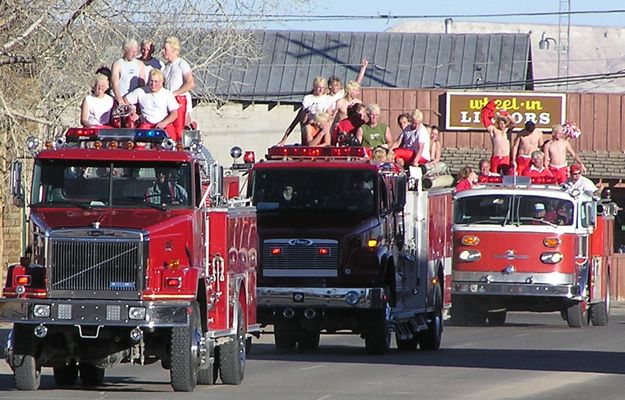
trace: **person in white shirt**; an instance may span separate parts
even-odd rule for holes
[[[173,36],[167,38],[164,43],[162,50],[163,57],[166,61],[166,65],[163,69],[163,73],[165,80],[164,87],[172,92],[176,96],[184,96],[186,99],[186,111],[185,118],[182,122],[182,126],[187,125],[191,125],[191,117],[192,105],[190,92],[195,86],[193,74],[189,62],[179,57],[181,46],[179,39]]]
[[[163,64],[159,59],[152,57],[155,50],[155,42],[149,39],[145,39],[141,41],[140,48],[140,52],[141,54],[138,60],[142,61],[145,67],[145,76],[149,78],[149,74],[152,69],[163,69]]]
[[[86,96],[83,100],[81,106],[81,124],[83,127],[104,126],[109,124],[111,115],[111,111],[113,107],[113,98],[106,93],[109,87],[109,82],[107,77],[102,74],[96,74],[95,77],[92,89],[92,93]]]
[[[405,128],[400,136],[391,147],[395,154],[395,159],[397,163],[405,167],[422,165],[427,164],[430,160],[430,135],[423,123],[423,113],[417,108],[411,115],[411,119],[412,123]]]
[[[140,87],[131,92],[124,97],[125,104],[131,104],[136,109],[135,105],[139,104],[141,115],[141,122],[137,128],[143,129],[157,128],[166,130],[169,136],[179,143],[181,140],[172,124],[177,119],[179,105],[172,92],[162,87],[164,79],[162,71],[152,68],[147,87]]]
[[[324,112],[332,116],[334,112],[334,99],[330,96],[326,94],[327,84],[326,79],[320,76],[318,76],[314,79],[312,93],[311,93],[303,97],[302,106],[277,145],[282,147],[286,142],[288,137],[299,122],[303,135],[305,130],[305,125],[312,122],[316,114],[320,112]]]
[[[136,39],[125,40],[123,47],[123,56],[112,65],[111,72],[111,84],[115,98],[120,105],[124,96],[139,87],[143,86],[146,78],[145,68],[144,64],[140,60],[136,59],[138,45]]]
[[[599,190],[595,184],[588,178],[582,176],[582,166],[576,163],[571,165],[570,170],[570,177],[568,181],[569,186],[570,190],[577,189],[584,193],[592,195],[599,195]]]

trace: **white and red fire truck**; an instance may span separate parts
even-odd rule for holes
[[[423,180],[416,176],[410,178],[394,164],[372,162],[363,147],[330,147],[318,148],[287,146],[270,148],[266,160],[256,163],[251,171],[249,191],[257,208],[260,255],[258,283],[258,319],[261,324],[272,325],[277,349],[314,349],[319,345],[320,333],[351,332],[363,336],[367,351],[374,354],[384,353],[389,347],[394,330],[399,349],[438,349],[441,341],[444,306],[450,302],[451,244],[451,189],[437,188],[436,180],[426,181],[429,191],[422,187]]]
[[[28,145],[34,156],[34,167],[29,221],[30,241],[27,254],[15,265],[10,266],[0,304],[0,321],[14,323],[7,345],[7,360],[14,372],[16,388],[23,390],[35,390],[39,387],[42,367],[52,367],[57,385],[73,385],[79,377],[83,385],[92,386],[102,384],[105,369],[123,361],[143,365],[160,361],[162,366],[170,371],[171,384],[176,391],[192,391],[197,384],[212,384],[220,377],[225,384],[240,384],[244,375],[247,335],[260,332],[260,326],[256,322],[256,282],[257,248],[256,213],[249,200],[233,198],[223,191],[224,181],[236,189],[236,176],[224,177],[223,167],[219,166],[196,138],[185,137],[186,147],[169,139],[163,130],[73,128],[40,151],[36,139],[29,139]],[[21,195],[21,162],[13,162],[13,194]]]
[[[503,325],[508,311],[560,312],[571,328],[587,325],[589,319],[595,325],[607,325],[609,317],[610,262],[613,251],[613,225],[617,207],[607,199],[602,200],[589,194],[559,186],[545,178],[512,177],[490,178],[491,183],[458,193],[454,202],[454,218],[453,297],[452,320],[459,324],[480,324]]]

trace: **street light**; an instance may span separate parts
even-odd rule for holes
[[[550,45],[550,41],[553,41],[554,46],[557,46],[557,42],[555,38],[549,37],[546,36],[546,32],[543,32],[541,38],[539,42],[539,49],[544,50],[545,50],[549,49]]]

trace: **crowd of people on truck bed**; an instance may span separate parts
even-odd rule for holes
[[[191,118],[192,105],[190,93],[194,86],[193,74],[189,63],[180,56],[181,44],[178,38],[172,36],[165,39],[161,51],[164,62],[154,57],[156,46],[153,40],[143,40],[140,45],[140,54],[138,58],[139,43],[133,39],[126,40],[123,45],[121,58],[114,62],[110,68],[105,66],[99,68],[94,76],[91,93],[85,97],[81,105],[80,123],[85,127],[124,127],[155,128],[164,129],[173,140],[181,141],[180,133],[185,125],[196,129],[196,124]]]
[[[360,99],[360,84],[368,64],[367,59],[363,59],[357,79],[346,84],[344,90],[339,79],[333,76],[328,80],[319,76],[314,79],[311,92],[303,97],[302,106],[276,146],[284,146],[293,130],[299,123],[301,131],[301,146],[362,146],[368,149],[375,160],[394,162],[404,167],[421,166],[429,173],[436,175],[447,173],[447,166],[441,161],[442,147],[439,137],[440,132],[437,126],[424,123],[424,115],[419,109],[398,115],[397,123],[401,132],[397,137],[393,137],[388,123],[380,120],[380,107],[376,104],[364,105]],[[560,185],[566,183],[590,193],[596,192],[597,188],[589,179],[580,175],[587,169],[573,149],[564,132],[564,127],[559,124],[553,126],[550,140],[545,142],[542,131],[531,121],[527,121],[523,129],[512,138],[512,130],[517,123],[506,110],[495,110],[495,104],[492,100],[482,109],[481,117],[492,143],[492,155],[490,159],[480,160],[479,174],[468,164],[458,172],[456,192],[469,189],[479,182],[487,182],[489,177],[505,175],[517,175],[535,177],[547,177]],[[571,156],[576,163],[569,167],[566,161],[567,154]]]
[[[399,115],[397,122],[401,132],[399,136],[393,136],[389,124],[380,120],[380,107],[376,104],[365,105],[360,98],[360,84],[369,62],[365,57],[362,61],[360,70],[356,80],[350,81],[343,88],[340,80],[334,76],[327,80],[323,77],[319,76],[314,79],[311,92],[304,96],[300,109],[276,146],[284,146],[296,126],[300,125],[301,135],[300,144],[304,146],[362,146],[370,150],[371,156],[378,161],[393,161],[405,167],[414,166],[423,166],[428,171],[437,171],[437,173],[446,173],[447,167],[441,160],[441,146],[438,127],[425,124],[423,114],[419,109]]]

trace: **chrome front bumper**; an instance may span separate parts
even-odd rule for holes
[[[0,298],[0,322],[54,325],[87,325],[110,326],[147,327],[175,327],[188,325],[188,310],[190,306],[189,302],[172,302],[114,301],[91,300],[31,299],[14,299]],[[129,315],[130,307],[144,307],[146,317],[133,320]],[[33,312],[36,305],[50,305],[49,316],[35,316]]]
[[[494,272],[454,271],[452,275],[452,294],[472,295],[515,296],[556,297],[582,300],[576,274],[554,273],[544,273],[516,272],[508,275]]]
[[[547,297],[557,297],[580,300],[583,298],[579,294],[579,287],[567,284],[561,285],[537,284],[514,283],[458,282],[453,282],[452,287],[452,294],[470,295],[509,296],[524,296]]]
[[[382,309],[384,305],[383,297],[385,296],[383,288],[311,288],[289,287],[273,288],[275,287],[259,287],[257,290],[257,307],[262,308],[291,307],[292,308],[304,307],[309,308],[313,307],[331,309],[341,308],[348,309]]]

